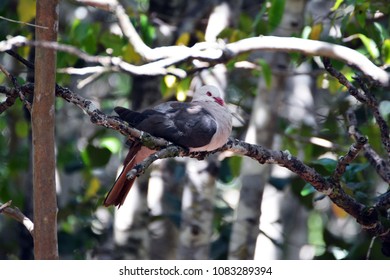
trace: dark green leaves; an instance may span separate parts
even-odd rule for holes
[[[106,165],[110,159],[111,153],[109,149],[105,147],[96,147],[90,144],[88,144],[86,148],[82,153],[82,157],[85,164],[90,167],[102,167]]]
[[[271,0],[270,3],[270,7],[268,11],[269,23],[268,21],[269,27],[269,31],[271,32],[275,30],[281,22],[283,17],[285,4],[285,0]]]

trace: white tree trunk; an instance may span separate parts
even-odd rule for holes
[[[248,259],[259,258],[276,259],[282,256],[279,248],[273,243],[269,237],[277,241],[283,241],[281,225],[275,224],[280,219],[280,210],[283,194],[275,191],[274,187],[267,185],[270,174],[270,166],[261,166],[244,157],[241,175],[242,185],[239,204],[236,210],[237,219],[234,224],[229,249],[229,259]],[[262,78],[260,79],[256,98],[253,105],[250,123],[245,141],[262,145],[273,149],[276,133],[275,119],[284,111],[282,104],[284,100],[284,94],[288,95],[292,89],[287,75],[277,73],[289,70],[289,56],[282,53],[263,55],[273,71],[271,87],[267,88]],[[303,14],[306,2],[302,0],[288,0],[285,5],[285,12],[281,23],[273,34],[279,36],[289,36],[293,33],[299,33],[303,22]],[[267,232],[267,228],[260,227],[260,217],[262,213],[261,222],[271,226],[272,232]],[[261,235],[257,242],[255,237],[260,232],[259,227],[268,235]],[[269,207],[268,201],[262,201],[266,198],[273,200]],[[273,192],[273,196],[268,196],[269,192]]]
[[[210,242],[212,231],[213,212],[215,191],[215,178],[207,171],[208,161],[202,161],[200,162],[194,159],[190,159],[187,163],[187,167],[188,181],[183,190],[182,207],[182,215],[180,233],[180,244],[178,250],[178,259],[209,259]]]

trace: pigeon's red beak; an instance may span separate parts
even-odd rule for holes
[[[216,102],[222,106],[224,106],[224,102],[222,98],[217,97],[213,97],[215,101]]]

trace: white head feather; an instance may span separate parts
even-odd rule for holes
[[[217,87],[209,85],[206,85],[201,87],[196,90],[193,96],[193,101],[197,101],[210,102],[210,101],[215,102],[223,106],[225,105],[222,94],[221,93]]]

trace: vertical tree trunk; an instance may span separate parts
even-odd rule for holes
[[[187,163],[188,184],[184,188],[182,202],[182,214],[180,230],[180,243],[178,249],[178,259],[192,259],[201,260],[209,258],[210,242],[212,231],[213,212],[215,192],[215,178],[207,171],[208,163],[207,161],[198,162],[196,159],[189,159]]]
[[[256,238],[260,232],[260,215],[263,221],[265,219],[271,224],[278,220],[280,204],[284,202],[281,197],[274,203],[277,207],[278,213],[274,213],[271,211],[265,211],[261,212],[263,200],[263,192],[267,190],[267,185],[270,175],[271,167],[255,165],[252,159],[244,157],[241,175],[242,185],[240,192],[240,197],[239,204],[236,211],[236,219],[233,226],[229,247],[229,259],[253,259],[256,253],[255,249],[259,239]],[[253,104],[251,119],[246,138],[247,142],[263,145],[272,149],[276,131],[276,127],[274,121],[281,113],[280,105],[285,93],[289,94],[293,90],[289,87],[288,80],[285,75],[278,75],[277,73],[272,75],[272,85],[268,88],[262,78],[259,82],[258,89],[258,94]],[[303,13],[306,0],[288,0],[285,4],[285,9],[282,21],[273,34],[279,36],[291,36],[291,34],[299,32],[303,22]],[[288,69],[290,60],[288,55],[281,53],[275,53],[264,55],[260,53],[254,53],[253,56],[262,56],[272,68],[282,72]],[[267,250],[266,255],[270,258],[278,258],[280,253],[274,244],[270,246],[260,246],[263,252]],[[277,236],[272,236],[276,240],[280,240],[282,237],[279,231]],[[267,217],[271,217],[272,221],[268,220]],[[272,242],[267,238],[268,243]]]
[[[294,221],[306,220],[302,208],[297,208],[297,204],[288,187],[282,192],[269,185],[265,186],[260,228],[263,233],[258,236],[257,244],[256,259],[288,259],[292,256],[296,259],[298,255],[302,240],[306,240],[306,232],[305,223],[291,222]],[[304,121],[308,124],[312,116],[305,110],[312,105],[312,99],[308,79],[303,80],[301,76],[293,76],[289,77],[274,73],[272,79],[273,83],[278,84],[278,90],[282,101],[274,107],[279,117],[287,118],[290,122],[298,124]],[[282,21],[279,26],[273,33],[277,36],[288,37],[301,32],[303,23],[306,4],[307,0],[289,0],[285,2],[285,8]],[[296,69],[294,65],[290,63],[290,57],[282,53],[276,53],[266,57],[268,63],[281,72],[286,71],[292,71]],[[285,178],[291,176],[278,166],[272,166],[272,176],[275,178]],[[275,142],[274,149],[284,149]],[[280,244],[288,244],[282,247],[276,245],[275,241]],[[303,72],[310,72],[309,69]],[[294,238],[297,236],[301,239]]]
[[[172,159],[163,161],[152,171],[149,185],[151,190],[148,194],[148,204],[150,208],[150,213],[153,218],[149,225],[150,237],[150,258],[159,260],[172,259],[176,259],[178,243],[179,231],[178,227],[179,223],[181,208],[181,200],[183,187],[186,177],[183,171],[180,173],[176,170],[185,170],[185,163]]]
[[[57,228],[57,208],[55,178],[55,139],[54,135],[55,123],[55,85],[56,63],[56,54],[55,50],[47,49],[38,47],[36,50],[35,65],[35,88],[32,112],[33,169],[33,179],[34,219],[34,251],[35,259],[58,259]],[[38,0],[36,8],[37,13],[36,18],[36,24],[41,27],[36,27],[36,40],[41,41],[56,41],[58,29],[58,0]]]
[[[205,161],[201,162],[192,159],[187,161],[187,171],[189,182],[184,188],[182,202],[182,217],[180,231],[180,243],[178,249],[178,259],[206,259],[210,258],[211,237],[213,228],[214,206],[216,183],[216,179],[210,167],[213,163]],[[207,6],[203,5],[203,9],[207,8],[212,10],[205,31],[205,40],[210,43],[217,42],[217,35],[233,21],[233,14],[238,13],[242,1],[216,1],[220,3],[207,2]],[[205,84],[217,86],[220,90],[224,91],[227,87],[227,71],[225,65],[219,64],[210,69],[200,72],[198,76],[193,79],[192,83]]]
[[[114,239],[116,247],[115,250],[115,259],[149,259],[149,238],[150,240],[148,229],[149,217],[147,201],[148,181],[148,174],[144,174],[144,176],[139,177],[135,182],[125,202],[121,208],[115,210],[114,231]]]

